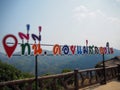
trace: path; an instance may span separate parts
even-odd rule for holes
[[[108,84],[102,85],[96,85],[85,88],[79,90],[120,90],[120,82],[118,81],[112,81],[110,82],[106,83]]]

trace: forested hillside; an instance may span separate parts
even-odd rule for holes
[[[5,63],[3,63],[0,59],[0,82],[13,80],[17,80],[20,79],[33,77],[33,75],[29,73],[23,72],[19,70],[13,66],[9,64]]]

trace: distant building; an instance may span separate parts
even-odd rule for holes
[[[105,61],[105,65],[106,67],[111,66],[117,65],[120,64],[120,56],[117,56],[115,57]],[[94,67],[98,68],[96,67],[102,67],[103,66],[103,62],[101,62],[95,65],[97,66]]]

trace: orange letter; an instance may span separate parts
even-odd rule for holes
[[[99,48],[100,54],[104,54],[104,48],[102,47]]]
[[[54,45],[53,49],[53,53],[54,55],[59,54],[61,54],[61,49],[60,45],[56,44],[57,45]]]
[[[33,44],[32,47],[33,50],[34,48],[34,55],[41,54],[42,53],[42,49],[40,45],[41,44]]]

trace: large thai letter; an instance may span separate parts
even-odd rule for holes
[[[107,54],[107,49],[108,48],[104,47],[104,54]]]
[[[82,54],[81,46],[77,46],[77,54]]]
[[[27,34],[25,34],[21,32],[18,33],[18,34],[21,40],[22,39],[23,41],[24,37],[28,42],[29,38],[29,32],[30,26],[31,25],[27,24]]]
[[[41,35],[38,36],[34,34],[31,35],[34,41],[37,41],[35,40],[41,41]]]
[[[114,53],[114,49],[112,48],[110,48],[110,54],[113,54]]]
[[[61,49],[60,45],[56,44],[55,46],[54,44],[53,50],[53,54],[56,55],[61,54]]]
[[[34,48],[34,54],[35,56],[41,54],[42,53],[42,49],[40,45],[41,44],[33,44],[32,47],[33,50]]]
[[[89,54],[93,54],[94,50],[93,51],[94,46],[89,46]]]
[[[109,42],[107,42],[106,45],[107,50],[107,54],[110,54]]]
[[[41,28],[43,27],[39,26],[38,29],[39,27],[39,36],[38,36],[34,34],[31,35],[34,41],[36,42],[37,39],[40,43],[41,39],[41,34],[40,36]]]
[[[23,40],[25,38],[27,40],[29,40],[29,34],[25,34],[21,32],[18,33],[20,38]]]
[[[21,44],[21,54],[24,55],[25,53],[25,48],[28,47],[28,49],[26,50],[28,50],[27,54],[30,55],[31,49],[30,48],[30,44],[28,43],[24,43],[26,44]]]
[[[69,52],[69,46],[68,45],[64,45],[62,48],[62,50],[64,54],[68,54]]]
[[[83,46],[83,54],[88,54],[88,46]]]
[[[99,49],[100,54],[104,54],[104,49],[105,48],[101,47]]]
[[[75,53],[76,46],[72,46],[74,45],[70,46],[70,47],[72,54],[76,54]]]
[[[94,50],[95,48],[95,54],[99,54],[99,50],[97,46],[95,46]]]

